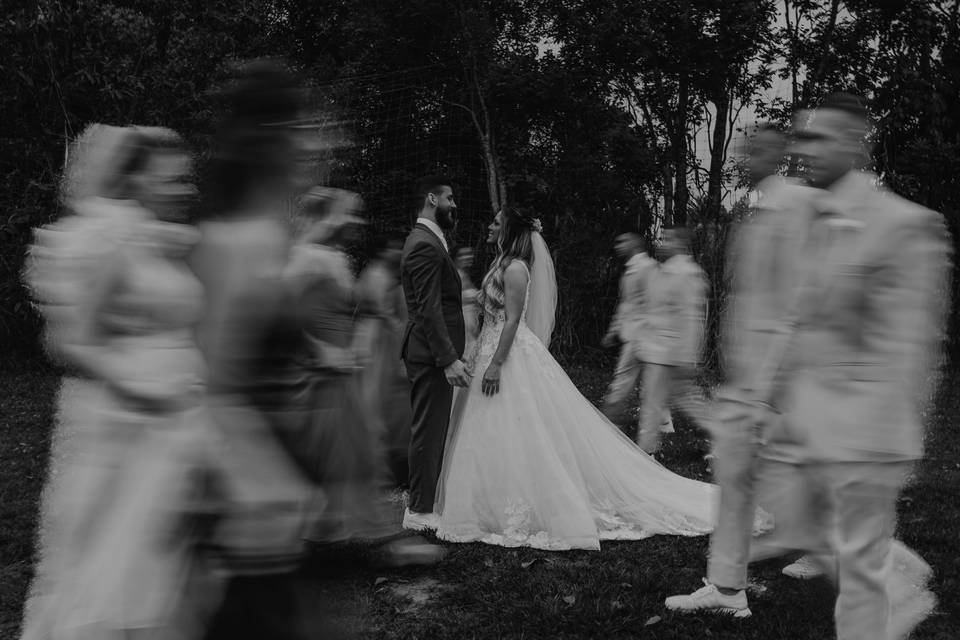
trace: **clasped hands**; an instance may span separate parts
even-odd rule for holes
[[[460,387],[469,387],[472,376],[463,360],[458,359],[453,362],[443,369],[447,381],[451,386]]]
[[[462,360],[458,360],[445,367],[444,372],[447,380],[452,386],[463,387],[469,387],[472,375]],[[493,396],[499,392],[500,387],[501,365],[492,362],[488,367],[483,376],[481,389],[484,396]]]

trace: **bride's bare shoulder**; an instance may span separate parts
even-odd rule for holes
[[[515,259],[505,266],[504,271],[504,282],[508,285],[515,284],[513,285],[525,286],[530,277],[529,272],[529,268],[524,261]]]

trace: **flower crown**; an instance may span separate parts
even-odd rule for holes
[[[528,227],[532,230],[542,234],[543,227],[540,219],[534,217],[524,210],[515,208],[507,212],[505,211],[508,215],[521,224]]]

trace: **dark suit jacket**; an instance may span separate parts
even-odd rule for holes
[[[410,233],[403,248],[401,278],[408,311],[408,320],[402,344],[401,356],[406,362],[445,367],[462,357],[465,344],[465,331],[462,307],[460,278],[452,259],[439,240],[427,227],[417,224]]]

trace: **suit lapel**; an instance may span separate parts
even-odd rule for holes
[[[448,268],[454,273],[456,282],[462,293],[462,285],[450,252],[445,248],[443,244],[433,231],[423,224],[417,223],[414,228],[421,230],[427,238],[441,253]]]
[[[435,233],[426,226],[420,223],[415,225],[415,227],[423,232],[432,244],[434,244],[445,256],[452,265],[452,259],[448,250],[444,246],[440,239],[436,235]]]
[[[819,202],[817,217],[812,224],[804,254],[806,276],[801,281],[806,289],[804,307],[809,311],[803,315],[807,320],[813,320],[840,280],[840,276],[845,264],[858,259],[861,253],[858,246],[866,222],[862,218],[866,209],[863,205],[872,194],[863,192],[859,184],[850,184],[838,195],[831,194]]]

